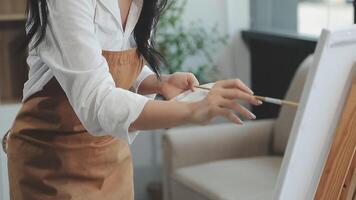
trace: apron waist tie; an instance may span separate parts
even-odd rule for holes
[[[5,134],[2,139],[2,146],[3,150],[5,153],[6,155],[7,151],[7,139],[9,135],[10,131],[9,129]]]

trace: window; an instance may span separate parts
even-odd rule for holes
[[[298,32],[302,34],[315,35],[319,35],[322,28],[326,27],[329,28],[336,28],[345,26],[353,24],[353,9],[352,2],[345,0],[300,0],[298,7]]]
[[[251,25],[252,29],[272,31],[273,32],[283,32],[306,35],[318,36],[320,33],[322,28],[334,28],[341,27],[353,24],[353,18],[354,14],[352,0],[251,0]]]

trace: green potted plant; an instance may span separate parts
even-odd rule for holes
[[[215,79],[214,75],[216,75],[216,65],[214,62],[213,55],[217,48],[227,43],[228,36],[219,32],[217,26],[213,26],[209,28],[204,27],[199,20],[190,23],[189,26],[184,25],[182,18],[187,4],[187,0],[183,0],[179,1],[171,1],[159,22],[156,34],[156,44],[159,50],[165,57],[167,61],[166,65],[163,71],[169,73],[173,73],[179,71],[189,71],[196,75],[196,76],[201,83],[205,83],[213,81]],[[186,61],[193,57],[199,57],[202,62],[193,66],[185,66]]]

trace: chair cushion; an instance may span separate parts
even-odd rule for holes
[[[296,108],[287,106],[283,106],[278,117],[275,124],[273,138],[273,153],[281,155],[284,154],[293,124],[297,110]],[[293,101],[299,102],[301,96],[303,91],[309,69],[313,62],[313,56],[308,56],[298,69],[295,75],[288,91],[286,95],[285,99]]]
[[[266,156],[264,157],[257,157],[226,160],[219,161],[203,164],[178,169],[173,175],[173,180],[178,184],[174,184],[175,187],[185,187],[182,189],[172,190],[172,196],[178,196],[185,199],[198,199],[191,196],[191,193],[183,194],[174,194],[175,191],[187,191],[188,188],[198,194],[194,195],[207,197],[204,199],[219,199],[234,200],[238,199],[249,200],[259,200],[272,199],[274,190],[282,160],[282,157],[270,156]]]

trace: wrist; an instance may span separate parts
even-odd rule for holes
[[[157,94],[161,94],[162,80],[159,79],[158,78],[156,75],[157,74],[152,74],[148,76],[141,82],[138,87],[137,92],[142,95]],[[161,76],[161,79],[162,79],[163,76]]]
[[[157,93],[163,96],[165,92],[165,83],[166,85],[168,78],[169,80],[170,75],[161,75],[159,80],[158,78],[157,81]]]
[[[196,115],[198,114],[196,114],[199,109],[198,110],[199,106],[199,102],[187,102],[186,105],[187,109],[187,113],[186,122],[184,123],[190,124],[194,124],[198,123],[198,122]]]

